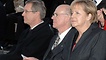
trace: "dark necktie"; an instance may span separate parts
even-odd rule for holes
[[[52,49],[53,49],[57,46],[60,39],[60,37],[58,35],[57,37],[54,44],[53,43]]]

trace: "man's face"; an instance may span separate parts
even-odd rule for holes
[[[67,21],[66,19],[69,18],[66,16],[68,16],[62,7],[58,7],[58,9],[57,7],[51,19],[53,19],[53,26],[54,28],[59,29],[64,28],[62,27],[66,25],[64,24],[67,24],[66,20]]]
[[[25,5],[23,14],[22,15],[24,18],[24,23],[29,24],[27,25],[31,25],[34,21],[36,17],[36,13],[33,12],[31,8],[33,6],[31,5],[33,4],[29,3]]]

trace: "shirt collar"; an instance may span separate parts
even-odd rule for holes
[[[95,0],[96,2],[96,6],[98,6],[102,0]]]
[[[32,27],[31,30],[33,29],[44,22],[45,21],[41,21],[41,22]]]

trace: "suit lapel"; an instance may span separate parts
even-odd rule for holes
[[[76,45],[73,51],[76,50],[77,47],[81,45],[79,44],[81,44],[86,40],[87,40],[89,36],[91,36],[92,29],[90,27],[85,33],[84,32],[82,36]]]
[[[65,60],[68,60],[70,56],[72,45],[74,38],[75,35],[77,31],[75,28],[72,28],[68,33],[66,36],[65,40],[67,40],[66,43],[63,54],[65,54],[63,56]],[[66,53],[67,53],[67,54],[66,55]]]
[[[49,53],[56,39],[57,35],[55,35],[51,40],[50,44],[44,56],[43,60],[45,60],[45,59]]]
[[[80,47],[80,43],[81,44],[86,40],[87,40],[90,35],[91,37],[91,29],[90,31],[83,34],[78,43],[77,42],[75,49],[74,47],[74,51],[79,45]]]
[[[77,49],[80,45],[84,43],[84,41],[89,40],[91,39],[88,39],[94,36],[94,33],[98,33],[96,32],[97,30],[94,29],[96,28],[94,24],[90,26],[91,27],[87,29],[89,30],[85,31],[85,33],[83,33],[83,34],[79,41],[76,45],[76,46],[73,51]],[[95,30],[95,31],[94,31],[94,30]]]
[[[51,41],[50,45],[49,45],[48,49],[45,54],[44,56],[44,60],[46,59],[47,55],[49,55],[50,49],[53,53],[53,56],[50,58],[52,58],[56,55],[63,50],[63,48],[64,42],[62,40],[62,43],[61,43],[56,47],[52,50],[51,49],[57,37],[57,35],[55,35]]]
[[[71,28],[70,30],[66,35],[60,44],[55,48],[53,52],[54,52],[54,53],[53,57],[59,53],[62,52],[63,53],[62,57],[63,59],[67,59],[69,55],[71,50],[70,51],[70,47],[69,49],[70,45],[72,45],[72,43],[74,36],[76,32],[76,29],[75,28]],[[66,53],[67,51],[67,55]]]
[[[53,57],[63,50],[64,48],[65,42],[67,42],[63,39],[61,43],[51,51],[54,53],[52,57]]]
[[[44,27],[46,23],[45,22],[35,27],[34,29],[30,30],[25,38],[23,38],[24,40],[24,46],[25,46],[31,43],[33,39],[33,37],[38,36],[37,35],[39,30],[43,28],[43,25]],[[33,35],[34,35],[35,36],[33,36]],[[30,39],[30,40],[29,41],[29,39]]]

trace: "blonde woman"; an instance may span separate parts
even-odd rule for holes
[[[72,49],[70,53],[71,55],[70,57],[69,55],[69,60],[106,60],[106,31],[105,31],[98,27],[99,26],[95,23],[97,19],[97,9],[95,5],[92,1],[76,0],[77,1],[73,1],[71,5],[72,14],[71,19],[72,17],[71,22],[72,26],[76,28],[78,32],[75,37],[74,40],[76,42],[73,42],[73,46],[71,46]]]

